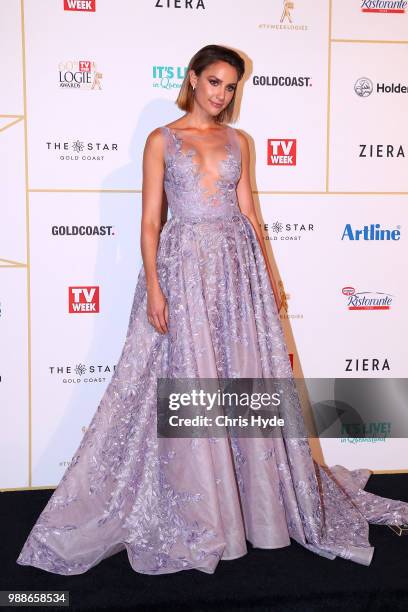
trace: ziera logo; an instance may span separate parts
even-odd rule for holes
[[[277,166],[275,165],[295,166],[296,164],[297,143],[296,139],[292,140],[284,139],[268,139],[267,146],[267,164]]]
[[[95,12],[96,8],[96,0],[64,0],[64,11],[82,11]]]
[[[69,313],[99,313],[99,286],[93,286],[91,287],[69,287]]]
[[[367,13],[405,13],[405,10],[408,3],[406,0],[362,0],[361,8],[362,12]]]
[[[357,229],[353,230],[351,224],[346,224],[341,239],[342,240],[348,239],[352,241],[396,241],[400,240],[401,233],[399,224],[396,229],[381,229],[381,224],[374,224],[366,225],[361,229]]]

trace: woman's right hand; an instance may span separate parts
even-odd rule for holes
[[[168,332],[168,303],[160,287],[161,286],[155,286],[147,290],[147,317],[149,322],[159,333],[164,334]]]

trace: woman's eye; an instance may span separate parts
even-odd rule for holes
[[[210,80],[210,84],[213,85],[217,85],[218,83],[218,81],[212,80]]]

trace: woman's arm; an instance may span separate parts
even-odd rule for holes
[[[279,312],[282,306],[282,300],[276,284],[268,258],[264,241],[256,214],[250,181],[250,153],[247,139],[242,133],[237,130],[236,132],[239,137],[241,152],[241,176],[237,186],[237,196],[240,209],[243,214],[249,219],[253,226],[255,231],[264,257],[276,303]]]
[[[149,322],[161,333],[167,333],[168,315],[167,302],[159,284],[156,261],[162,220],[162,210],[164,167],[163,138],[159,127],[150,133],[146,141],[143,156],[142,214],[141,225],[141,250],[146,279],[147,295],[147,313]]]

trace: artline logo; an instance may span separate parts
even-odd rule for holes
[[[362,12],[367,13],[404,13],[407,6],[408,2],[404,0],[362,0],[361,8]]]
[[[155,8],[168,8],[189,9],[205,9],[204,0],[156,0],[155,4]]]
[[[383,82],[376,82],[376,93],[379,94],[390,94],[388,93],[407,94],[408,92],[408,86],[400,83],[396,83],[386,84]],[[367,97],[371,95],[374,91],[374,87],[373,83],[369,78],[365,77],[361,77],[355,82],[354,86],[354,90],[356,94],[360,97]]]
[[[364,291],[356,293],[354,287],[343,287],[342,292],[347,298],[347,306],[348,310],[390,310],[394,296],[382,292]]]
[[[53,376],[62,376],[62,382],[66,384],[97,383],[103,383],[108,381],[115,370],[116,365],[87,365],[80,363],[73,366],[49,366],[49,373]],[[83,375],[88,374],[87,377]]]
[[[280,221],[275,221],[271,224],[259,224],[262,231],[268,232],[266,239],[272,241],[282,240],[283,241],[299,241],[304,236],[314,231],[314,224],[296,223],[283,223]],[[274,235],[268,234],[270,229]]]
[[[99,313],[99,286],[94,286],[90,287],[68,287],[69,295],[69,313]]]
[[[54,236],[115,236],[114,226],[109,225],[105,226],[101,225],[87,226],[55,226],[51,226],[51,234]]]
[[[399,241],[401,236],[400,225],[396,225],[396,229],[382,229],[380,224],[374,224],[366,225],[361,229],[357,229],[353,230],[351,224],[346,224],[342,235],[341,240],[361,241]]]
[[[403,145],[381,144],[359,144],[359,158],[392,158],[405,157],[405,153]]]
[[[96,8],[96,0],[64,0],[64,11],[84,11],[95,12]]]
[[[254,75],[252,79],[252,84],[256,86],[290,87],[312,87],[312,78],[309,76],[293,76],[259,75]]]
[[[296,139],[291,140],[287,139],[268,139],[267,144],[267,164],[275,166],[296,166],[297,143]]]
[[[78,140],[74,140],[71,144],[66,141],[49,141],[45,143],[48,151],[57,153],[57,158],[61,161],[104,161],[106,152],[118,152],[118,143],[89,142],[85,142]]]
[[[385,371],[390,371],[390,367],[388,358],[345,358],[345,372],[362,372]]]
[[[276,19],[279,19],[279,23],[277,20],[275,23],[265,23],[259,24],[259,28],[279,30],[291,30],[295,31],[300,30],[308,30],[308,26],[295,23],[295,19],[294,14],[295,4],[293,1],[281,0],[280,6],[276,3],[274,3],[274,9],[276,5]]]
[[[75,61],[68,60],[60,62],[58,67],[59,75],[59,87],[64,88],[70,88],[90,90],[97,89],[102,90],[101,81],[103,74],[98,70],[95,61],[83,60]]]
[[[188,67],[174,66],[153,66],[153,87],[157,88],[172,89],[176,88],[180,88]]]

